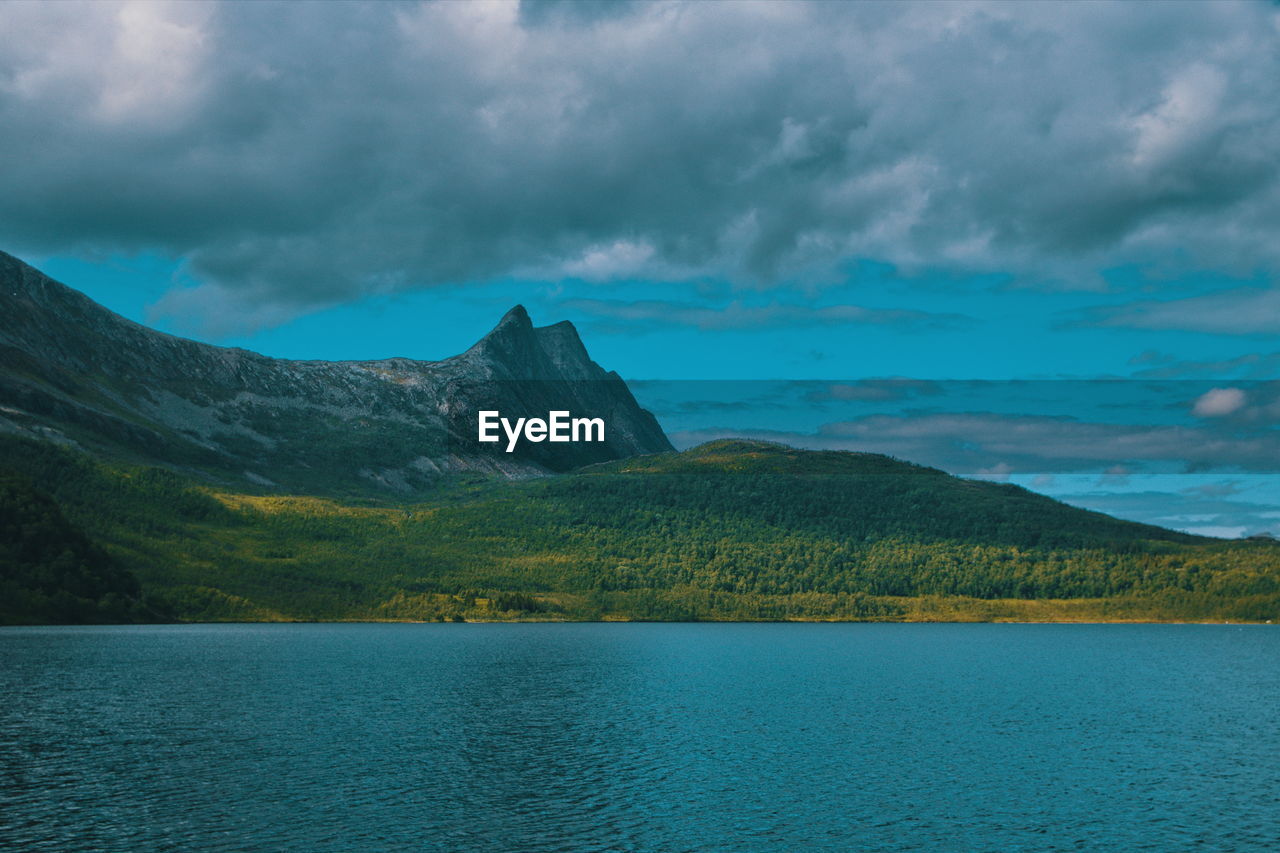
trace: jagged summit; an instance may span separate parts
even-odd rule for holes
[[[500,327],[509,323],[521,325],[532,328],[532,322],[526,308],[521,304],[515,304],[503,317],[499,322],[498,326]]]
[[[521,305],[516,305],[503,316],[496,326],[473,345],[463,356],[476,356],[499,359],[512,364],[529,361],[534,355],[535,342],[533,324],[525,308]]]
[[[477,342],[474,346],[482,346],[488,341],[526,337],[530,336],[534,329],[532,321],[527,311],[523,305],[517,304],[507,312],[493,328]]]
[[[583,380],[603,380],[614,374],[606,371],[591,359],[574,325],[567,320],[536,328],[523,305],[516,305],[506,313],[496,326],[459,358],[477,360],[497,369],[495,378],[504,379],[533,380],[574,379]]]
[[[637,404],[623,380],[592,361],[571,322],[535,328],[524,306],[514,306],[489,333],[461,355],[435,362],[393,358],[371,361],[294,361],[210,345],[157,332],[115,314],[10,255],[0,252],[0,431],[76,444],[100,453],[198,470],[217,476],[313,489],[349,489],[375,484],[402,491],[416,488],[442,472],[476,470],[520,477],[671,449],[655,418]],[[608,420],[604,444],[533,445],[508,454],[475,446],[475,412],[492,407],[523,417],[561,409]]]

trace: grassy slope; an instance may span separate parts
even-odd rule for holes
[[[1013,486],[963,480],[875,455],[803,452],[760,443],[722,442],[689,451],[596,466],[572,475],[515,483],[455,483],[414,503],[221,492],[158,469],[108,467],[49,446],[5,441],[0,455],[56,497],[64,512],[140,578],[154,605],[193,619],[833,619],[1262,620],[1280,618],[1280,546],[1201,539],[1077,510]]]

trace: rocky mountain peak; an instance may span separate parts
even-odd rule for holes
[[[563,379],[596,380],[605,378],[606,372],[592,361],[572,322],[562,321],[546,327],[535,327],[523,305],[516,305],[506,313],[497,325],[462,356],[482,363],[499,378],[543,380]]]

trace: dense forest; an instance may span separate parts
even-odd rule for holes
[[[55,502],[23,477],[0,474],[0,624],[43,622],[67,624],[138,621],[157,616],[147,611],[140,599],[140,585],[136,577],[118,563],[65,518]]]
[[[718,442],[691,450],[592,466],[570,474],[515,482],[470,477],[445,481],[410,500],[301,496],[232,490],[161,469],[109,465],[48,444],[1,439],[0,456],[12,470],[6,495],[4,555],[24,555],[12,582],[45,598],[17,597],[9,621],[82,621],[95,615],[86,609],[60,616],[43,603],[65,579],[67,593],[107,611],[131,601],[129,613],[192,620],[757,619],[826,619],[1267,620],[1280,618],[1280,546],[1269,542],[1227,542],[1196,537],[1079,510],[1011,485],[963,479],[878,455],[811,452],[756,442]],[[107,579],[97,586],[70,586],[81,576]],[[11,518],[47,517],[44,526]]]

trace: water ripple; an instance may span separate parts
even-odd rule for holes
[[[43,851],[129,850],[282,851],[416,850],[623,851],[959,850],[1272,850],[1280,827],[1280,632],[1259,626],[615,625],[295,625],[0,630],[0,849]]]

